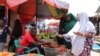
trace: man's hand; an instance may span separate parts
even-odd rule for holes
[[[8,44],[6,42],[5,47],[8,48]]]

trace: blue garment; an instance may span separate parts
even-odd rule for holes
[[[1,35],[0,33],[0,42],[2,43],[6,43],[7,34],[11,32],[10,31],[8,27],[6,25],[3,31]]]

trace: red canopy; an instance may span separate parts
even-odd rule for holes
[[[21,4],[29,0],[6,0],[7,4],[11,7],[13,7]]]
[[[2,4],[2,0],[0,0],[0,4]]]
[[[21,23],[27,23],[33,20],[35,15],[36,15],[36,0],[22,0],[24,1],[16,0],[6,0],[6,7],[7,5],[9,9],[10,9],[16,13],[18,13],[19,17],[21,21]],[[11,3],[13,2],[16,2],[16,4]],[[9,1],[10,1],[10,2],[9,3]]]
[[[32,21],[30,20],[34,20],[33,19],[36,14],[36,0],[28,0],[28,1],[22,4],[21,7],[21,11],[19,13],[20,19],[22,23],[26,23]]]

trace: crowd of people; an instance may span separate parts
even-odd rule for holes
[[[53,38],[56,39],[58,45],[65,45],[66,47],[66,49],[68,49],[72,55],[73,54],[75,56],[89,56],[90,54],[90,52],[92,48],[93,41],[93,37],[96,33],[96,30],[94,26],[90,20],[89,22],[89,18],[88,15],[84,12],[80,12],[82,13],[78,13],[76,18],[72,13],[68,13],[63,17],[60,19],[59,26],[59,30],[58,34]],[[44,51],[42,47],[40,46],[43,45],[48,42],[43,41],[37,37],[37,30],[36,25],[35,23],[31,24],[31,28],[30,26],[29,31],[26,31],[25,34],[22,34],[23,31],[22,30],[21,24],[19,20],[17,19],[16,19],[14,27],[12,30],[8,27],[3,19],[0,19],[0,51],[3,51],[4,50],[5,42],[6,44],[7,34],[11,35],[10,36],[10,40],[8,46],[8,51],[12,51],[15,52],[16,48],[14,41],[20,39],[21,39],[19,45],[22,46],[30,48],[30,49],[36,47],[38,48],[41,54],[44,54]],[[19,54],[26,53],[22,51],[26,51],[27,50],[23,48],[19,48],[17,49]]]

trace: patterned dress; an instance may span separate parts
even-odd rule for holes
[[[81,56],[90,56],[90,54],[92,47],[93,41],[91,37],[89,38],[90,37],[86,38],[86,40],[83,52],[79,55]]]

